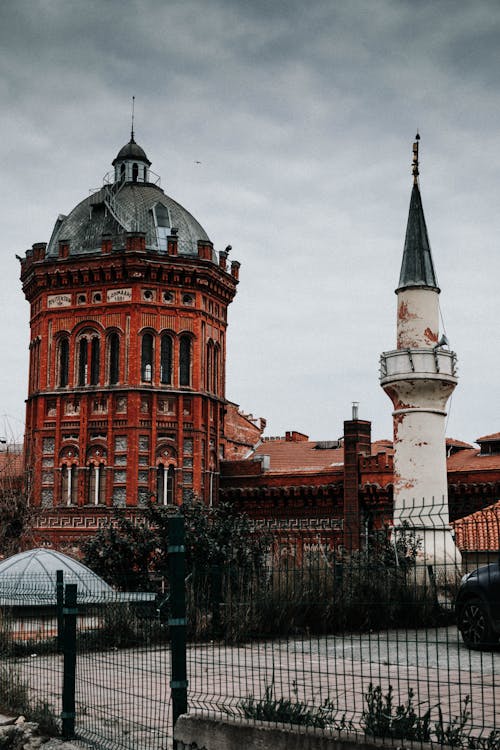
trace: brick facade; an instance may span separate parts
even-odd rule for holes
[[[36,243],[21,262],[21,281],[31,312],[29,383],[26,413],[25,455],[34,505],[40,508],[39,531],[53,541],[96,528],[112,507],[137,508],[153,497],[164,503],[179,504],[192,493],[210,504],[218,492],[219,460],[224,450],[226,330],[228,306],[235,295],[240,265],[235,261],[228,265],[226,250],[216,256],[211,242],[203,237],[197,241],[197,254],[180,254],[178,245],[183,241],[182,232],[172,228],[162,253],[146,244],[146,232],[127,231],[121,226],[114,236],[103,235],[99,247],[83,254],[76,243],[60,239],[56,258],[43,243]],[[99,208],[99,196],[91,206]],[[164,192],[157,189],[159,202]]]

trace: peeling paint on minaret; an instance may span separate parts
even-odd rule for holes
[[[413,147],[413,184],[401,271],[397,291],[397,332],[396,349],[381,354],[381,385],[393,403],[394,441],[394,525],[396,529],[405,523],[414,530],[416,538],[422,541],[421,556],[426,565],[438,565],[434,570],[448,579],[455,575],[456,567],[460,562],[460,555],[454,543],[449,521],[447,486],[445,427],[447,402],[457,384],[455,352],[448,350],[446,338],[439,339],[439,289],[434,268],[419,188],[418,135]]]

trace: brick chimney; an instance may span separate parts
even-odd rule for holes
[[[360,548],[361,525],[359,495],[360,474],[359,469],[359,457],[371,454],[371,421],[358,420],[357,409],[357,404],[353,404],[353,419],[344,421],[344,547],[348,550],[355,550]]]

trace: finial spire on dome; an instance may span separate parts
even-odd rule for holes
[[[135,96],[132,96],[132,102],[131,123],[131,141],[129,142],[135,142],[134,137],[134,117],[135,111],[134,113],[135,107]]]

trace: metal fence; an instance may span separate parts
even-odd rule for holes
[[[165,748],[171,744],[172,731],[170,709],[170,633],[165,597],[152,592],[116,591],[106,586],[96,586],[96,578],[79,577],[66,584],[61,573],[26,577],[22,581],[4,576],[0,583],[1,630],[0,635],[0,704],[2,711],[20,714],[41,723],[43,731],[84,741],[93,747],[138,749]]]
[[[456,511],[451,526],[441,506],[412,503],[401,514],[396,528],[384,514],[370,510],[350,531],[331,525],[267,535],[257,523],[253,537],[232,539],[214,550],[211,559],[185,564],[182,518],[175,519],[169,532],[169,596],[157,582],[120,592],[84,579],[57,581],[55,571],[49,586],[32,577],[22,583],[3,577],[0,583],[0,706],[21,713],[96,747],[139,750],[170,747],[174,719],[188,708],[190,713],[314,727],[330,734],[343,730],[361,736],[429,741],[476,750],[497,750],[500,746],[500,698],[496,698],[500,661],[497,630],[500,626],[500,573],[498,565],[500,511],[494,506],[470,514]],[[485,575],[473,575],[460,587],[463,574],[489,562]],[[456,596],[464,597],[458,616],[467,646],[457,630]]]
[[[341,730],[374,737],[429,741],[461,747],[497,749],[500,745],[500,697],[495,685],[500,675],[500,653],[495,628],[500,628],[500,574],[498,569],[500,510],[495,506],[471,514],[455,508],[456,521],[449,524],[444,504],[412,502],[400,509],[396,528],[389,517],[373,509],[355,524],[351,539],[344,528],[341,539],[326,531],[282,533],[272,539],[267,557],[260,567],[243,570],[230,565],[214,566],[188,595],[191,624],[199,641],[188,648],[189,711],[219,716],[315,727],[329,733]],[[465,605],[459,610],[460,626],[472,649],[465,644],[457,627],[455,605],[463,574],[488,561],[492,563],[481,580],[473,575],[462,590]],[[461,555],[454,542],[467,546]]]

